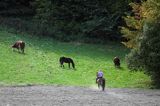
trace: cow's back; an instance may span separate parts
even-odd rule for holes
[[[20,40],[18,41],[14,42],[16,43],[11,47],[13,48],[17,48],[18,50],[21,49],[24,54],[25,42]]]

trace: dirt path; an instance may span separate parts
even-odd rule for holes
[[[103,92],[98,90],[98,89],[93,87],[91,88],[78,87],[58,86],[29,86],[27,87],[0,87],[0,106],[160,106],[160,90],[153,90],[133,89],[107,89]]]

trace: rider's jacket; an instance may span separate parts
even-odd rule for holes
[[[100,71],[97,73],[97,77],[103,77],[103,73],[104,72]]]

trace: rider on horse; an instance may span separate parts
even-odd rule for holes
[[[99,70],[96,75],[97,75],[96,82],[97,83],[100,78],[103,78],[103,72],[100,70]]]

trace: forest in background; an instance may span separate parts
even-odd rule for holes
[[[63,41],[73,41],[73,40],[77,41],[95,43],[95,42],[100,43],[104,43],[110,41],[120,41],[121,39],[121,35],[119,26],[121,26],[125,24],[122,18],[122,16],[126,16],[126,15],[131,13],[131,9],[129,5],[128,4],[132,1],[130,0],[94,0],[1,0],[0,3],[0,17],[1,15],[0,21],[1,25],[8,26],[16,29],[16,31],[21,32],[27,32],[27,33],[40,36],[40,35],[45,36],[50,36],[56,39]],[[17,24],[17,26],[13,25]]]

